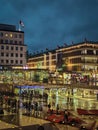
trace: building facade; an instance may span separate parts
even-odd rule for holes
[[[13,68],[23,67],[26,66],[26,45],[24,43],[24,32],[22,31],[18,31],[16,30],[16,26],[12,25],[2,24],[0,24],[0,69],[4,69]]]
[[[93,71],[98,72],[98,42],[85,41],[85,42],[80,43],[72,45],[68,45],[64,47],[59,48],[51,51],[45,52],[38,54],[34,55],[31,59],[30,57],[27,64],[28,66],[28,68],[37,68],[48,69],[50,71],[62,71],[75,72],[73,71],[79,72],[86,71],[90,72],[88,71],[93,72]]]

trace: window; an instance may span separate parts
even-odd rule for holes
[[[4,46],[1,46],[1,49],[4,49]]]
[[[15,41],[15,44],[17,44],[17,41]]]
[[[21,59],[20,62],[21,65],[23,63]]]
[[[13,42],[13,40],[10,40],[11,45]]]
[[[16,47],[16,50],[18,50],[18,47]]]
[[[11,46],[11,50],[15,49],[13,48],[15,47]]]
[[[23,35],[19,34],[19,38],[22,38],[22,36]]]
[[[17,34],[15,34],[15,38],[17,38]]]
[[[23,47],[20,47],[21,52],[23,49]]]
[[[4,42],[2,38],[1,41],[2,44]]]
[[[20,54],[20,57],[23,57],[23,54]]]
[[[13,36],[11,33],[10,35],[11,39]]]
[[[18,60],[16,60],[15,63],[18,64]]]
[[[6,50],[9,50],[9,46],[6,46]]]
[[[5,43],[8,43],[8,40],[5,40]]]
[[[1,63],[4,63],[4,60],[2,58]]]
[[[8,34],[6,32],[5,36],[8,37]]]
[[[18,57],[18,53],[16,53],[16,57]]]
[[[15,56],[13,55],[15,54],[11,53],[11,57]]]
[[[10,56],[8,55],[10,54],[6,53],[6,57]]]
[[[1,56],[4,56],[4,54],[5,53],[1,52]]]
[[[11,62],[12,65],[14,63],[12,59]]]
[[[9,60],[6,60],[6,63],[9,63]]]
[[[3,33],[1,31],[0,36],[1,37],[3,37]]]
[[[93,52],[96,56],[96,50],[93,50]]]
[[[87,50],[87,54],[89,55],[93,55],[93,53],[94,55],[93,50]]]
[[[22,44],[22,41],[19,41],[19,44]]]

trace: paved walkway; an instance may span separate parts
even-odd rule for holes
[[[8,120],[6,117],[7,114],[10,115],[9,113],[5,112],[5,118],[0,118],[0,130],[37,130],[40,125],[43,125],[45,129],[46,130],[79,130],[78,128],[66,125],[60,124],[53,124],[50,122],[46,120],[41,119],[33,117],[34,116],[26,116],[22,114],[22,111],[20,111],[20,116],[15,118],[14,119],[14,115],[13,117],[8,117]],[[80,116],[82,118],[88,121],[89,123],[93,121],[95,119],[93,118],[88,117],[90,116]],[[76,97],[74,98],[79,98],[79,99],[91,101],[91,99],[88,99],[80,97]],[[73,114],[77,116],[79,116],[75,111],[72,111]],[[98,126],[98,118],[94,118],[97,120],[96,126],[97,124]],[[43,115],[45,114],[46,110],[46,108],[44,108],[44,112]],[[17,120],[18,117],[18,122],[16,121],[15,123],[15,119]],[[96,104],[98,103],[96,100]],[[14,120],[14,124],[13,122]]]

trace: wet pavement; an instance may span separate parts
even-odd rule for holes
[[[59,104],[61,110],[62,107],[63,111],[65,108],[70,109],[73,114],[73,115],[77,116],[82,119],[86,121],[90,124],[95,120],[97,121],[96,126],[98,125],[98,115],[94,115],[82,116],[77,114],[76,108],[90,108],[94,107],[94,108],[98,109],[98,101],[95,100],[97,99],[91,98],[87,98],[79,96],[70,96],[71,98],[71,102],[69,102],[67,101],[67,97],[61,95],[54,98],[53,98],[50,96],[49,95],[48,102],[38,99],[35,99],[35,100],[43,105],[43,112],[40,114],[43,116],[35,118],[35,116],[33,115],[27,115],[27,117],[24,113],[26,112],[24,108],[21,107],[18,112],[19,113],[14,113],[4,110],[5,111],[3,117],[1,114],[0,119],[0,129],[3,130],[3,129],[8,130],[38,130],[38,128],[41,124],[43,126],[45,130],[78,130],[80,129],[76,127],[63,124],[51,123],[50,121],[44,120],[46,118],[44,118],[47,113],[47,104],[50,103],[51,103],[51,107],[54,109],[56,109],[56,104]],[[23,100],[21,99],[22,102],[26,101],[29,99],[25,99]],[[5,104],[2,105],[5,107]],[[18,96],[17,98],[19,98]]]

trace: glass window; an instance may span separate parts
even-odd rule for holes
[[[19,44],[22,44],[22,41],[19,41]]]
[[[2,58],[1,63],[4,63],[4,60]]]
[[[3,33],[1,31],[0,36],[3,37]]]
[[[20,57],[23,57],[23,54],[20,54]]]
[[[6,50],[9,50],[9,46],[6,46]]]
[[[3,39],[1,39],[1,43],[3,43]]]
[[[16,50],[18,50],[18,47],[16,47]]]
[[[21,52],[23,49],[23,47],[20,47]]]
[[[16,57],[18,57],[18,53],[16,53]]]
[[[10,33],[10,37],[13,37],[12,33],[11,35]]]
[[[11,46],[11,50],[15,49],[13,48],[15,47]]]
[[[18,64],[18,60],[16,60],[15,63]]]
[[[11,45],[13,42],[13,40],[10,40]]]
[[[11,64],[14,63],[12,59],[11,61]]]
[[[4,56],[4,54],[5,53],[1,52],[1,56]]]
[[[23,35],[19,34],[19,38],[22,38],[22,36]]]
[[[6,63],[9,63],[9,60],[6,60]]]
[[[5,36],[8,37],[8,34],[6,32]]]
[[[2,44],[1,49],[4,49],[4,46]]]
[[[9,55],[7,52],[6,54],[7,58]]]
[[[11,53],[11,57],[15,56],[13,55],[15,54]]]
[[[8,43],[8,40],[5,40],[5,43]]]
[[[17,38],[17,34],[15,34],[15,38]]]
[[[21,65],[23,63],[21,59],[20,62]]]
[[[15,41],[15,44],[17,44],[17,41]]]

